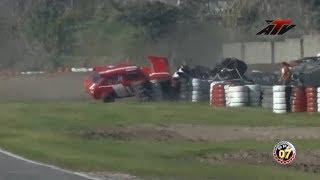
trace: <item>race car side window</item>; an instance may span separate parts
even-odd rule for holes
[[[116,76],[109,77],[107,81],[107,84],[112,85],[116,84],[120,84],[121,83],[123,78],[122,77],[121,75],[114,75]]]
[[[92,82],[97,83],[101,78],[101,77],[99,73],[95,73],[93,74],[92,75]]]
[[[135,80],[139,78],[139,74],[136,72],[131,72],[127,74],[126,79],[130,81],[131,80]]]

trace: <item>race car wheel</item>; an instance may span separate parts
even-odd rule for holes
[[[134,87],[134,92],[135,96],[139,102],[150,102],[152,99],[152,90],[151,86],[149,82],[144,82],[144,83],[137,85]]]
[[[110,96],[106,96],[103,98],[103,102],[106,103],[110,103],[115,102],[115,97],[112,95],[108,95]]]

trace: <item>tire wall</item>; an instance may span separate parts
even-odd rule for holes
[[[260,92],[262,92],[261,87],[260,85],[255,84],[253,85],[246,85],[246,86],[248,89],[249,94],[248,105],[250,106],[257,107],[261,106],[262,93]]]
[[[191,84],[192,84],[191,99],[192,102],[202,102],[206,101],[206,103],[209,99],[209,89],[210,91],[209,85],[210,87],[208,80],[205,80],[193,78]]]
[[[320,112],[320,87],[318,87],[317,90],[317,102],[318,108],[318,112]]]
[[[188,80],[183,78],[182,77],[179,81],[180,83],[179,98],[179,100],[184,101],[189,101],[190,97],[190,84]]]
[[[273,109],[273,87],[271,86],[261,86],[262,99],[261,102],[262,107],[268,109]]]

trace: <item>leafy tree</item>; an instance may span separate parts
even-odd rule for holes
[[[137,3],[133,4],[127,9],[123,12],[123,20],[140,28],[154,40],[170,30],[170,26],[176,23],[178,18],[179,10],[177,7],[166,4],[158,1],[154,1],[150,2]]]
[[[27,23],[27,31],[30,36],[38,40],[48,52],[65,52],[70,49],[71,37],[71,30],[67,27],[71,25],[72,18],[65,16],[68,5],[64,0],[46,0],[44,1],[39,1],[36,6],[35,9]]]

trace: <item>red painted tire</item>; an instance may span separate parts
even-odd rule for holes
[[[307,102],[307,106],[308,108],[311,107],[315,107],[316,108],[318,104],[316,103],[318,102]]]
[[[307,105],[302,105],[304,104],[300,105],[293,105],[290,107],[295,108],[300,108],[304,109],[306,106]]]
[[[307,98],[306,100],[307,104],[309,102],[317,102],[317,98],[315,98],[309,97],[311,98]]]
[[[307,110],[307,112],[317,112],[317,108],[313,107],[308,107]]]
[[[304,97],[305,96],[305,92],[301,91],[302,92],[292,92],[292,96],[295,97]]]
[[[295,101],[306,102],[306,98],[305,98],[291,97],[291,102]]]
[[[225,103],[225,101],[226,103],[225,98],[213,98],[213,103]]]
[[[224,89],[224,86],[226,85],[222,84],[217,84],[213,86],[213,89]]]
[[[223,89],[214,89],[210,92],[213,94],[225,94],[225,90]]]
[[[306,101],[304,100],[293,100],[292,99],[291,104],[294,105],[302,106],[306,104]]]
[[[213,88],[211,92],[225,92],[225,89],[223,88]]]
[[[306,98],[317,98],[317,93],[312,93],[308,92],[307,94],[306,92]]]
[[[305,112],[305,109],[303,108],[292,108],[292,110],[291,111],[295,113],[300,112]]]
[[[313,87],[306,87],[305,90],[306,93],[316,93],[317,92],[317,88]]]
[[[221,98],[225,99],[225,94],[213,94],[213,98]]]
[[[218,94],[223,94],[224,96],[225,92],[224,90],[215,90],[211,92],[211,93],[215,95]]]

